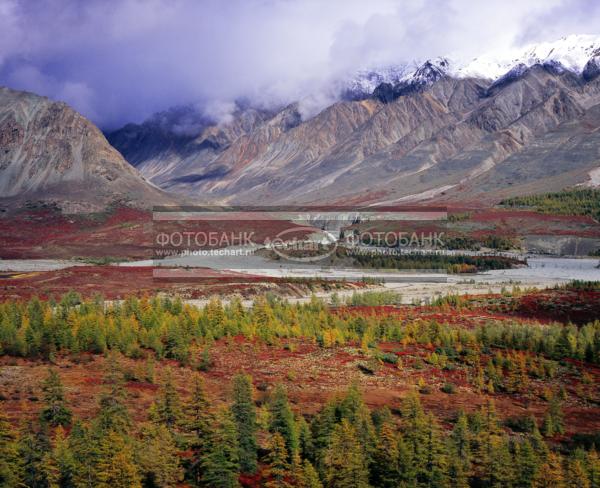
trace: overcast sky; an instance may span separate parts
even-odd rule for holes
[[[516,46],[540,40],[553,40],[570,33],[600,34],[600,2],[596,0],[295,0],[46,0],[0,0],[0,85],[28,90],[67,102],[106,130],[131,121],[140,122],[154,112],[176,105],[199,101],[214,114],[226,113],[234,99],[248,96],[255,104],[279,104],[308,96],[315,105],[326,102],[332,81],[363,67],[406,62],[441,55],[467,60],[488,50],[506,46]]]

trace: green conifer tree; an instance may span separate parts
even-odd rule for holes
[[[543,430],[545,435],[550,436],[557,434],[564,434],[564,416],[562,411],[562,407],[560,399],[557,395],[553,395],[550,401],[549,407],[544,420],[544,426]]]
[[[140,470],[143,480],[144,487],[156,487],[169,488],[176,487],[183,478],[183,473],[178,455],[178,450],[175,444],[172,434],[164,424],[146,426],[142,433],[142,440],[138,455]]]
[[[496,414],[495,405],[491,400],[486,405],[482,407],[480,414],[481,423],[480,424],[476,442],[477,444],[477,456],[482,474],[482,477],[490,482],[493,469],[494,457],[495,454],[494,449],[499,447],[501,443],[501,437],[502,433],[499,424],[499,420]]]
[[[41,465],[44,473],[46,486],[49,488],[61,488],[60,481],[60,470],[55,460],[51,455],[51,453],[47,453],[43,458]]]
[[[68,439],[69,449],[72,454],[74,463],[73,476],[74,486],[78,488],[92,488],[97,485],[96,466],[98,451],[99,438],[94,438],[91,433],[88,427],[77,420],[73,425]]]
[[[491,455],[489,465],[489,471],[485,473],[485,477],[489,482],[489,486],[493,488],[504,488],[512,485],[515,475],[513,467],[513,459],[509,447],[509,442],[507,436],[493,436],[491,439]]]
[[[545,463],[541,467],[533,483],[533,488],[566,488],[564,473],[562,465],[562,461],[559,455],[552,452],[550,452]]]
[[[423,410],[418,393],[412,391],[403,401],[401,409],[404,429],[402,438],[404,445],[408,452],[401,457],[412,462],[412,466],[406,471],[412,476],[421,481],[423,477],[427,478],[427,465],[430,458],[427,449],[428,444],[435,439],[431,432],[428,423],[430,419],[426,416]]]
[[[299,454],[302,459],[314,460],[314,446],[311,429],[309,425],[303,417],[300,415],[296,423],[297,427],[298,434],[299,448]]]
[[[50,369],[47,376],[43,382],[42,387],[44,402],[44,407],[40,414],[40,420],[54,427],[60,425],[64,426],[70,424],[72,416],[71,410],[67,407],[67,403],[65,398],[64,389],[60,378],[56,371]]]
[[[400,474],[401,486],[414,486],[416,483],[416,471],[415,467],[416,463],[414,457],[414,448],[404,438],[404,436],[399,436],[398,447],[398,466]]]
[[[181,401],[174,382],[172,372],[170,369],[167,368],[162,388],[162,396],[156,401],[152,407],[150,417],[156,422],[164,424],[172,433],[179,424],[182,416]]]
[[[251,376],[246,375],[236,375],[233,380],[233,402],[231,408],[232,413],[237,425],[239,450],[239,459],[242,472],[253,474],[257,470],[256,410],[253,398],[253,388]]]
[[[190,444],[190,447],[194,454],[190,465],[191,477],[197,484],[200,484],[202,476],[202,470],[201,459],[208,447],[214,421],[214,417],[209,409],[210,405],[205,390],[204,381],[201,375],[197,373],[193,376],[192,387],[192,393],[190,398],[186,405],[186,429],[193,434]]]
[[[341,423],[336,426],[331,437],[331,444],[328,450],[325,460],[327,486],[334,488],[366,488],[370,485],[368,481],[369,473],[366,464],[363,449],[357,437],[356,431],[347,419],[343,419]]]
[[[469,431],[467,415],[461,410],[450,436],[450,454],[462,463],[462,472],[469,476],[471,469],[471,436]]]
[[[134,455],[132,446],[123,436],[116,432],[111,431],[100,439],[98,450],[96,468],[97,488],[142,488],[139,472],[134,460]]]
[[[590,488],[591,483],[586,469],[583,460],[574,457],[568,461],[568,467],[566,475],[566,485],[571,488]]]
[[[298,488],[322,488],[323,486],[319,478],[317,471],[309,461],[305,459],[302,464],[301,469],[300,475],[297,480],[297,484]]]
[[[453,488],[468,488],[468,480],[471,473],[471,436],[469,430],[467,417],[463,411],[460,411],[456,422],[449,438],[449,464],[448,468],[449,478],[449,486]]]
[[[588,452],[586,459],[586,465],[588,474],[588,478],[590,481],[590,488],[600,488],[600,460],[597,450],[593,449]]]
[[[537,475],[539,469],[540,461],[539,457],[528,438],[515,445],[515,481],[514,483],[516,488],[530,488]]]
[[[289,456],[285,444],[285,440],[281,434],[277,432],[271,436],[270,445],[270,451],[267,460],[268,466],[266,474],[268,478],[265,484],[266,488],[287,488],[293,486],[287,481],[291,477],[290,468],[290,464],[288,461]]]
[[[331,401],[325,404],[325,405],[312,421],[311,426],[314,454],[314,466],[322,478],[324,478],[325,472],[325,459],[330,440],[337,421],[336,414],[336,405]]]
[[[286,448],[291,460],[293,456],[297,451],[299,446],[297,429],[295,423],[294,416],[289,403],[286,391],[282,385],[277,385],[274,391],[270,402],[269,409],[271,415],[269,429],[270,433],[280,433],[286,441]]]
[[[25,486],[32,488],[45,488],[48,483],[43,466],[44,454],[51,449],[47,428],[47,424],[42,423],[37,430],[31,422],[27,422],[22,428],[19,437],[19,456],[21,460],[23,468],[23,472],[22,480]]]
[[[547,412],[544,416],[542,424],[542,431],[544,436],[547,437],[551,437],[555,435],[555,430],[553,422],[553,418],[549,412]]]
[[[238,480],[240,468],[239,459],[238,433],[237,433],[235,421],[228,409],[222,409],[218,414],[216,418],[216,425],[213,431],[205,454],[202,459],[202,480],[205,486],[211,487],[230,488],[237,488],[239,484]]]
[[[417,473],[417,479],[426,486],[436,487],[438,486],[442,487],[446,485],[448,472],[448,458],[446,449],[446,445],[442,439],[441,430],[436,419],[432,413],[426,416],[425,424],[424,449],[425,457],[423,462],[419,462],[420,469]]]
[[[4,486],[8,488],[14,488],[22,486],[23,476],[23,471],[22,460],[19,451],[19,446],[18,433],[11,425],[1,403],[0,404],[0,486]]]
[[[534,418],[533,427],[530,437],[531,444],[537,456],[540,463],[545,461],[547,456],[549,452],[548,447],[537,425],[537,423]]]
[[[371,473],[371,479],[374,486],[385,488],[390,488],[397,487],[401,481],[399,465],[399,458],[398,437],[392,425],[386,422],[381,428],[373,458]]]
[[[339,407],[340,417],[348,419],[351,424],[355,427],[359,440],[363,446],[367,457],[367,463],[370,463],[371,457],[375,447],[375,429],[370,412],[364,401],[362,394],[359,389],[357,384],[353,384],[348,390]]]
[[[100,410],[94,421],[94,429],[97,435],[101,436],[109,432],[115,432],[124,435],[128,434],[131,428],[131,419],[126,404],[127,393],[124,387],[124,380],[122,372],[115,354],[113,352],[108,358],[104,377],[103,381],[105,386],[99,400]]]
[[[75,486],[74,477],[76,466],[75,460],[69,446],[64,429],[60,425],[56,430],[52,450],[44,455],[43,466],[48,482],[49,488],[71,488]]]

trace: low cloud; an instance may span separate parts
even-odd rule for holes
[[[406,63],[443,54],[466,60],[490,49],[575,33],[590,33],[599,16],[598,3],[592,0],[540,0],[475,2],[471,0],[377,0],[369,2],[358,0],[303,1],[281,0],[151,0],[91,1],[64,0],[34,1],[0,0],[0,84],[32,91],[67,102],[107,130],[132,121],[139,122],[155,112],[174,106],[197,102],[210,116],[223,121],[232,115],[236,100],[245,99],[266,108],[299,101],[303,116],[312,116],[335,97],[335,82],[363,67],[393,63]],[[194,129],[194,120],[180,128],[184,132]]]

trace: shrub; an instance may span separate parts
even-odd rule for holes
[[[398,363],[398,357],[396,354],[392,353],[383,353],[379,355],[379,359],[384,362],[387,363],[395,365]]]
[[[358,365],[359,370],[365,374],[370,375],[374,375],[381,367],[381,366],[379,361],[375,359],[372,359],[368,361],[360,362]]]
[[[213,364],[209,349],[207,346],[203,351],[199,362],[197,366],[197,370],[204,372],[209,371]]]
[[[510,417],[505,420],[504,423],[507,427],[516,432],[529,433],[533,432],[536,425],[535,417],[529,416],[516,416],[514,417]]]

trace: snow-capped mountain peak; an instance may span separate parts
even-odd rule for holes
[[[372,94],[375,89],[382,83],[388,83],[392,85],[396,85],[408,75],[413,72],[407,64],[399,64],[397,65],[381,66],[359,70],[354,77],[348,80],[342,90],[346,98],[357,99],[367,97]]]
[[[556,73],[560,73],[566,70],[590,79],[600,76],[600,35],[571,35],[552,42],[542,42],[518,48],[508,48],[486,53],[466,63],[459,63],[444,57],[433,58],[425,61],[415,61],[410,64],[399,64],[360,70],[355,77],[342,83],[342,94],[345,99],[361,99],[373,95],[380,99],[387,101],[393,100],[402,94],[421,89],[446,76],[457,78],[478,78],[492,80],[495,85],[520,77],[533,65],[542,64]]]
[[[438,80],[447,74],[449,74],[451,69],[451,63],[446,57],[440,57],[426,61],[413,72],[404,77],[403,81],[411,82],[419,84],[429,84]]]
[[[351,99],[358,99],[370,96],[376,89],[382,85],[389,85],[393,87],[401,86],[405,87],[410,86],[421,86],[428,85],[451,73],[452,62],[447,58],[443,57],[439,57],[421,62],[414,62],[410,64],[398,65],[392,65],[384,67],[365,69],[358,71],[355,77],[346,82],[342,91],[345,97]]]
[[[600,48],[600,35],[571,35],[555,41],[532,44],[522,48],[513,48],[491,52],[476,58],[457,70],[456,75],[460,77],[474,77],[495,80],[504,75],[514,67],[521,64],[529,67],[538,64],[549,64],[562,67],[577,74],[581,74],[586,64]]]

